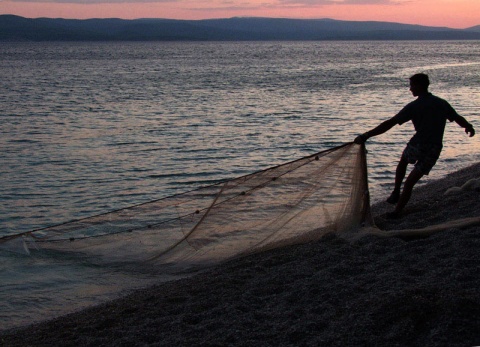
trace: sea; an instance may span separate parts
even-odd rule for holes
[[[146,202],[261,170],[344,144],[396,114],[406,104],[414,100],[409,90],[409,76],[422,71],[430,76],[432,93],[445,99],[476,128],[480,129],[480,41],[313,41],[308,42],[4,42],[0,44],[1,99],[0,118],[0,237],[33,230]],[[155,278],[130,279],[121,274],[77,264],[71,259],[52,259],[0,250],[0,331],[53,317],[113,298],[129,286],[117,286],[118,282],[134,282],[138,286],[155,282]],[[373,203],[384,200],[392,188],[396,164],[414,129],[410,122],[367,141],[367,155],[370,195]],[[443,152],[435,168],[420,185],[480,161],[480,137],[469,138],[455,122],[446,127]]]

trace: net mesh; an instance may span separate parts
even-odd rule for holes
[[[364,146],[349,143],[307,157],[241,177],[143,204],[46,228],[1,238],[0,248],[20,247],[26,250],[46,250],[54,252],[68,252],[69,256],[79,257],[94,263],[107,263],[133,266],[144,269],[157,269],[163,264],[173,268],[185,266],[210,264],[236,257],[277,247],[316,240],[327,233],[354,230],[365,224],[372,224],[368,194],[366,160]]]

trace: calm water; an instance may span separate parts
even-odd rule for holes
[[[447,100],[476,127],[480,129],[480,86],[477,79],[480,66],[480,41],[454,42],[436,42],[155,43],[2,43],[0,50],[1,91],[0,156],[0,235],[21,232],[149,201],[224,179],[246,174],[352,141],[354,137],[392,116],[413,99],[408,89],[408,77],[417,72],[429,73],[432,83],[431,92]],[[50,306],[52,293],[63,299],[62,306],[47,312],[53,315],[98,301],[99,297],[111,295],[114,291],[106,285],[124,278],[105,269],[83,268],[72,278],[72,268],[81,266],[64,259],[37,258],[3,252],[0,257],[0,330],[40,318],[39,312]],[[373,201],[381,200],[391,188],[396,162],[413,129],[412,124],[406,124],[368,142],[369,181]],[[454,122],[447,126],[444,153],[429,179],[436,178],[480,160],[480,137],[468,138]],[[68,291],[81,283],[81,293]]]

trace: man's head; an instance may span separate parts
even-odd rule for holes
[[[429,84],[430,84],[428,75],[421,73],[414,75],[410,77],[410,91],[412,92],[413,96],[418,96],[420,95],[428,92],[428,88]]]

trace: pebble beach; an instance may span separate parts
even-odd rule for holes
[[[315,242],[277,249],[229,261],[190,277],[145,288],[113,301],[45,322],[1,332],[0,346],[368,346],[480,346],[480,225],[475,223],[462,227],[447,227],[440,231],[426,235],[421,234],[406,238],[388,236],[389,232],[424,228],[461,219],[480,217],[480,188],[476,183],[480,176],[480,162],[416,188],[402,218],[397,220],[387,220],[384,215],[393,208],[383,201],[372,206],[372,213],[376,226],[385,232],[383,236],[367,233],[353,238],[330,234]]]

